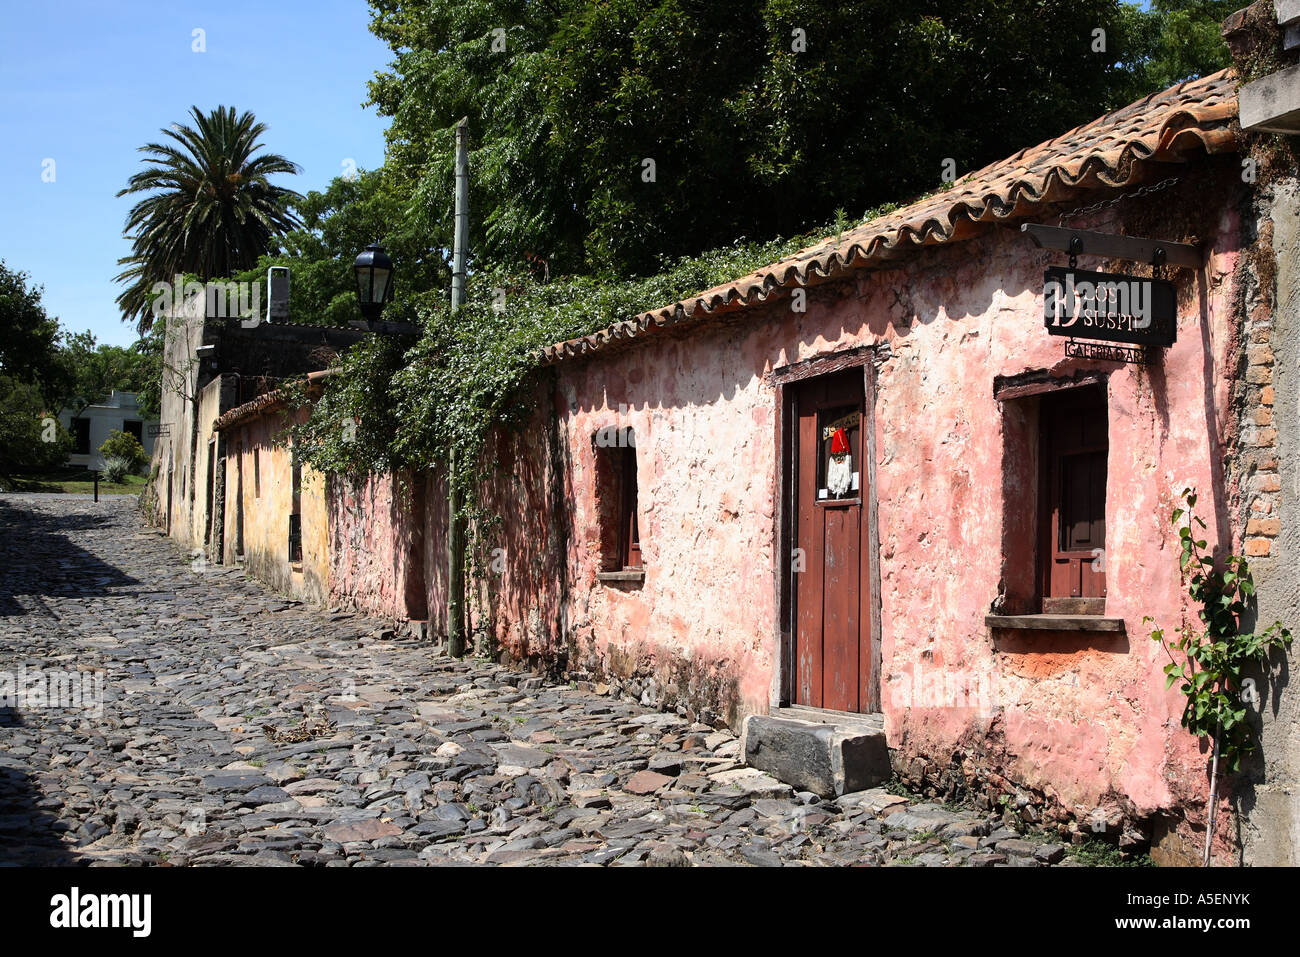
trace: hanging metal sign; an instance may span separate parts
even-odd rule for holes
[[[1050,335],[1144,346],[1170,346],[1176,341],[1176,297],[1174,284],[1164,280],[1086,271],[1070,267],[1050,267],[1044,273],[1044,323]],[[1115,349],[1115,358],[1121,361],[1135,361],[1118,357],[1133,350]],[[1105,358],[1110,356],[1097,355],[1088,357]]]

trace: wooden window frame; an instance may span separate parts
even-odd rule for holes
[[[640,545],[638,507],[638,491],[636,450],[633,445],[620,450],[621,491],[619,506],[619,518],[620,540],[619,552],[624,571],[645,571]]]
[[[1053,584],[1053,567],[1057,562],[1072,559],[1081,563],[1092,561],[1079,557],[1085,550],[1063,548],[1062,518],[1066,503],[1066,476],[1062,470],[1062,462],[1065,458],[1109,453],[1108,405],[1106,391],[1095,386],[1065,390],[1040,398],[1039,505],[1038,593],[1042,613],[1084,616],[1104,616],[1106,592],[1104,564],[1106,533],[1105,513],[1108,476],[1104,470],[1100,507],[1101,548],[1103,561],[1100,596],[1084,596],[1082,586],[1071,595],[1056,594],[1060,589]],[[1080,416],[1099,415],[1101,420],[1103,440],[1090,442],[1084,439],[1069,441],[1052,432],[1052,416],[1071,411],[1072,405]],[[1086,553],[1093,556],[1098,546],[1094,544]]]
[[[997,629],[1014,628],[1036,631],[1106,631],[1102,624],[1118,622],[1122,630],[1122,619],[1105,619],[1105,597],[1095,601],[1051,594],[1049,571],[1060,535],[1060,478],[1054,465],[1049,421],[1054,403],[1074,403],[1095,408],[1105,426],[1106,444],[1109,448],[1109,371],[1079,371],[1066,378],[1041,370],[993,380],[993,396],[1004,409],[1004,463],[1002,467],[1002,582],[1007,590],[999,594],[984,622]],[[1030,507],[1021,500],[1021,489],[1031,488],[1034,501]],[[1009,425],[1008,415],[1014,406],[1016,426]],[[1105,521],[1105,496],[1102,492],[1101,519]],[[1082,445],[1068,452],[1083,451]]]
[[[294,570],[301,570],[303,559],[301,519],[301,464],[298,460],[295,450],[290,447],[291,463],[291,512],[289,516],[288,547],[289,561]]]
[[[994,601],[985,622],[995,633],[1015,631],[1037,633],[1040,638],[1052,632],[1101,633],[1125,631],[1123,619],[1105,617],[1104,600],[1070,608],[1049,600],[1046,610],[1043,598],[1054,599],[1044,581],[1044,563],[1059,529],[1044,521],[1044,513],[1051,510],[1049,444],[1044,435],[1048,403],[1080,396],[1085,388],[1095,390],[1098,410],[1105,418],[1109,446],[1109,370],[1079,370],[1069,377],[1055,376],[1043,369],[1012,376],[994,378],[994,397],[1003,407],[1004,450],[1003,477],[1002,581],[1007,589]],[[1027,507],[1017,494],[1026,487],[1033,489],[1033,507]],[[1008,423],[1008,407],[1018,407],[1015,427]]]
[[[645,571],[639,524],[639,489],[635,434],[631,427],[617,429],[618,444],[601,444],[601,438],[610,435],[611,429],[601,429],[593,437],[594,469],[594,508],[597,524],[596,539],[599,543],[598,581],[609,583],[636,584],[644,581]]]

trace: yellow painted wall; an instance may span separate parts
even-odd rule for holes
[[[240,561],[236,553],[242,476],[243,528],[243,564],[252,574],[282,593],[305,600],[323,602],[328,594],[328,528],[324,477],[307,466],[303,466],[299,498],[302,527],[303,562],[290,564],[288,552],[289,518],[292,508],[292,457],[283,434],[289,422],[280,412],[272,412],[226,431],[227,455],[224,562],[231,564]]]

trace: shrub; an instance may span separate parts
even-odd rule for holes
[[[113,484],[121,484],[127,476],[135,472],[135,464],[128,458],[118,455],[107,455],[104,460],[103,476],[106,482]]]
[[[105,461],[105,472],[108,467],[107,463],[110,458],[120,458],[126,461],[128,473],[133,474],[142,468],[148,463],[149,459],[141,444],[133,435],[116,430],[112,430],[106,441],[99,447],[99,452]]]

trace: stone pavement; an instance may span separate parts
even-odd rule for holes
[[[980,812],[948,809],[875,789],[830,802],[799,792],[737,762],[738,742],[732,732],[477,660],[453,661],[412,640],[397,640],[378,620],[285,600],[234,570],[189,562],[172,543],[141,524],[131,496],[102,501],[0,494],[0,681],[23,682],[26,697],[0,709],[0,864],[380,865],[389,864],[837,865],[1042,865],[1062,860],[1063,846],[1023,837]]]

